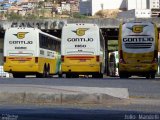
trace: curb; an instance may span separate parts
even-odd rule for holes
[[[129,103],[126,101],[129,101],[129,96],[128,89],[124,88],[104,88],[92,87],[66,86],[54,86],[34,85],[22,85],[24,84],[18,85],[0,84],[0,103],[5,103],[24,104],[71,104],[124,104]]]

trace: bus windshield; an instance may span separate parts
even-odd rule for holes
[[[138,24],[140,23],[131,24],[133,23],[129,23],[127,24],[123,24],[122,29],[122,49],[124,52],[131,53],[141,53],[152,52],[154,51],[155,41],[155,34],[154,25],[150,23],[141,23],[141,25]],[[140,28],[141,29],[143,30],[141,32]],[[141,28],[142,26],[144,28]]]

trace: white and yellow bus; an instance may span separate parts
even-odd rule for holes
[[[62,37],[61,48],[61,52],[62,58],[61,56],[62,64],[61,68],[62,74],[66,74],[67,79],[68,78],[73,77],[79,77],[77,76],[81,74],[84,75],[92,75],[92,77],[98,78],[102,78],[103,76],[104,71],[105,67],[104,46],[104,39],[101,32],[99,28],[96,24],[79,23],[77,24],[66,24],[62,29]]]
[[[36,77],[47,77],[50,75],[59,73],[60,65],[61,61],[60,50],[61,39],[46,33],[36,28],[10,28],[5,31],[4,44],[4,71],[7,72],[12,73],[14,78],[25,77],[25,75],[36,75]]]
[[[155,24],[151,22],[128,22],[121,24],[119,30],[119,43],[118,41],[119,47],[119,74],[120,78],[127,78],[133,75],[143,76],[147,78],[154,78],[158,68],[158,35],[157,28]]]

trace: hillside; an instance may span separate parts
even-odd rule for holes
[[[121,10],[115,9],[110,10],[112,9],[107,9],[105,10],[101,10],[96,13],[95,16],[96,17],[109,18],[113,18],[117,17],[117,15],[120,11],[121,13]]]

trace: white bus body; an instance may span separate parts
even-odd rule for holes
[[[104,56],[104,40],[100,30],[98,26],[94,24],[90,24],[83,23],[79,24],[68,24],[63,27],[62,32],[62,42],[61,46],[62,64],[62,73],[66,73],[67,77],[72,77],[79,74],[92,74],[93,77],[102,77],[104,72],[104,66],[105,68],[104,61],[105,57]]]
[[[55,74],[59,72],[59,68],[57,68],[60,61],[60,56],[58,52],[60,52],[60,39],[56,37],[43,32],[41,30],[34,28],[10,28],[5,31],[4,45],[4,71],[12,73],[14,77],[23,77],[27,74],[35,74],[40,77],[41,75],[44,77],[49,75],[47,74]]]

